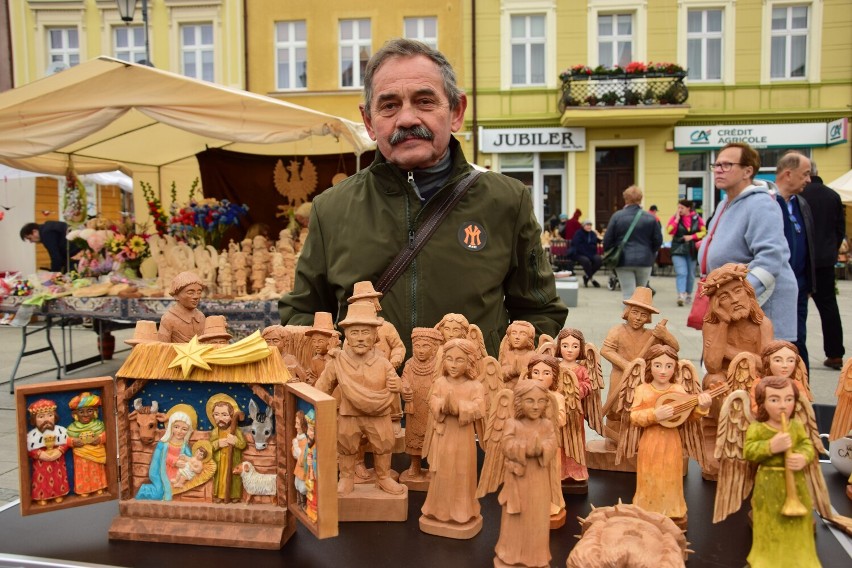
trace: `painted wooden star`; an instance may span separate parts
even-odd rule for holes
[[[177,354],[167,368],[181,367],[184,378],[188,378],[192,368],[197,367],[210,371],[211,369],[209,365],[203,358],[204,354],[213,349],[213,345],[203,345],[198,342],[198,337],[194,336],[187,344],[173,344],[173,347]]]

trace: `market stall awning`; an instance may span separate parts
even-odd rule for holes
[[[843,203],[848,204],[852,204],[852,170],[849,171],[833,181],[825,183],[827,186],[835,190],[841,197]]]
[[[190,159],[206,148],[227,148],[235,151],[263,154],[327,154],[355,152],[356,156],[375,147],[362,124],[268,97],[190,78],[166,71],[103,56],[47,77],[0,94],[0,162],[12,167],[44,173],[63,174],[70,156],[79,174],[121,169],[127,173],[156,172],[160,178],[162,169]]]

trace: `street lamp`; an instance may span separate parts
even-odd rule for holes
[[[136,0],[116,0],[116,4],[122,21],[128,24],[134,20],[136,5]],[[144,65],[153,66],[150,59],[148,35],[148,19],[147,0],[141,0],[142,6],[142,18],[144,26],[145,48],[145,58]]]

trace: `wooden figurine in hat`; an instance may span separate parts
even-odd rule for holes
[[[68,474],[64,457],[68,448],[66,428],[57,424],[57,403],[48,399],[39,399],[28,405],[27,409],[33,428],[27,433],[27,452],[31,462],[32,473],[29,478],[32,480],[31,497],[34,502],[44,506],[51,499],[60,504],[70,491]]]
[[[651,322],[652,314],[658,314],[659,310],[652,305],[652,289],[638,286],[631,298],[623,301],[625,307],[622,317],[626,323],[617,325],[609,330],[600,351],[602,357],[610,361],[612,365],[607,399],[602,410],[606,420],[604,427],[605,440],[596,440],[588,442],[587,466],[594,469],[633,471],[634,467],[627,463],[617,468],[615,464],[615,448],[622,426],[622,416],[615,408],[624,374],[631,361],[644,355],[652,345],[665,344],[679,351],[679,342],[666,327],[667,320],[662,320],[652,330],[644,327]]]
[[[408,486],[410,490],[425,491],[429,488],[429,472],[422,469],[421,462],[429,412],[428,399],[431,387],[436,378],[435,373],[438,352],[443,340],[442,334],[437,329],[417,327],[412,330],[412,356],[405,364],[401,379],[409,384],[412,390],[412,401],[405,404],[406,423],[405,434],[405,446],[411,460],[409,469],[400,474],[400,482]]]
[[[476,436],[482,439],[484,435],[486,407],[484,386],[477,379],[477,350],[473,343],[465,339],[452,339],[444,346],[441,376],[432,385],[427,401],[429,416],[423,452],[427,455],[432,475],[419,523],[421,531],[439,536],[466,540],[478,534],[482,526],[479,502],[476,497],[477,475]]]
[[[100,496],[108,487],[106,459],[107,453],[105,445],[107,437],[105,424],[98,416],[98,408],[102,406],[100,396],[90,392],[82,392],[68,402],[74,421],[67,427],[68,445],[72,448],[74,475],[73,491],[82,497],[94,493]]]
[[[712,271],[703,282],[703,294],[709,297],[709,304],[702,329],[703,343],[703,360],[707,373],[703,380],[703,389],[708,390],[728,381],[729,387],[738,382],[737,375],[747,365],[754,369],[757,374],[763,374],[761,352],[773,338],[773,328],[771,320],[765,316],[758,302],[753,288],[746,278],[749,269],[743,264],[728,263]],[[714,456],[717,426],[722,402],[714,402],[707,417],[703,421],[706,461],[701,474],[707,479],[715,480],[718,474],[718,463]],[[741,354],[737,365],[732,368],[731,362]],[[749,388],[751,385],[737,385],[737,388]]]
[[[286,348],[288,344],[287,332],[287,328],[279,324],[265,327],[260,334],[270,347],[275,347],[281,355],[285,364],[291,376],[290,380],[298,382],[309,382],[308,374],[295,356],[287,352]]]
[[[198,275],[190,271],[186,271],[179,274],[172,280],[169,293],[176,301],[161,318],[158,336],[160,341],[168,343],[187,343],[195,336],[204,333],[205,316],[197,307],[205,288],[205,284]]]
[[[374,503],[377,496],[369,494],[371,488],[361,484],[355,496],[355,464],[363,435],[372,447],[377,478],[374,486],[392,496],[400,496],[401,500],[384,499],[388,507],[396,507],[383,519],[370,518],[370,520],[403,520],[407,517],[407,488],[394,480],[390,474],[390,463],[395,440],[391,417],[393,401],[403,389],[403,384],[390,362],[382,356],[375,347],[383,320],[377,316],[375,305],[371,302],[357,302],[350,305],[346,318],[339,322],[346,339],[343,348],[330,359],[315,386],[330,395],[338,385],[340,392],[338,427],[338,446],[340,513],[341,520],[364,520],[363,515],[370,515],[369,506],[362,503],[365,498]],[[345,499],[351,495],[354,502],[350,510]]]
[[[210,345],[228,345],[232,336],[227,330],[227,324],[225,316],[221,315],[214,315],[206,317],[204,331],[198,338],[199,343]]]
[[[138,320],[135,325],[133,338],[125,340],[126,344],[132,347],[141,343],[150,343],[159,341],[157,326],[156,322],[148,320]]]
[[[377,329],[377,340],[374,348],[390,362],[394,369],[399,369],[406,357],[406,349],[395,327],[389,322],[381,318],[383,322]],[[381,312],[380,300],[383,294],[376,291],[370,281],[359,281],[354,284],[353,294],[347,301],[350,306],[356,303],[368,303],[374,306],[376,313]],[[396,442],[394,451],[401,452],[404,441],[401,425],[403,415],[400,397],[396,396],[393,401],[391,414]],[[362,440],[362,447],[356,462],[356,483],[370,483],[374,481],[374,474],[366,468],[365,462],[366,440]],[[396,472],[392,472],[394,476],[397,476]],[[405,396],[411,396],[407,392]]]
[[[313,385],[322,373],[326,365],[329,358],[329,351],[332,339],[339,337],[339,332],[334,328],[332,314],[328,312],[315,312],[313,326],[304,333],[310,338],[312,355],[309,367],[306,370],[309,384]]]

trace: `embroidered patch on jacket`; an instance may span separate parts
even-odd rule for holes
[[[458,231],[458,239],[461,246],[467,250],[474,251],[482,250],[485,246],[487,242],[487,235],[482,225],[475,222],[470,221],[462,223]]]

